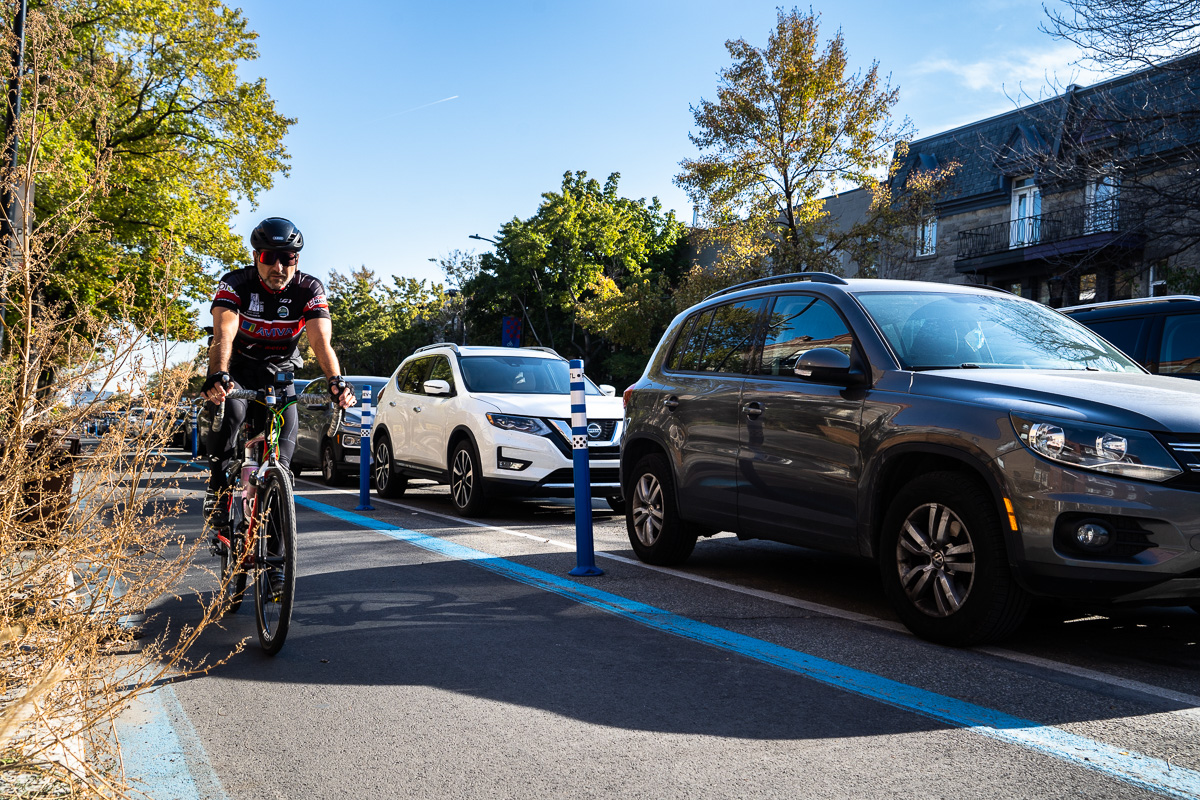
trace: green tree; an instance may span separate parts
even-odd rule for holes
[[[445,338],[446,327],[443,310],[448,298],[442,286],[408,278],[394,277],[391,285],[386,285],[368,268],[362,267],[345,276],[333,271],[327,286],[327,299],[335,333],[334,345],[344,374],[390,375],[402,359],[419,347]],[[302,374],[313,376],[320,374],[314,360],[306,357],[306,367]]]
[[[889,113],[899,96],[874,61],[865,72],[849,73],[849,56],[840,31],[820,50],[818,15],[793,10],[780,12],[765,49],[740,39],[725,42],[734,64],[721,71],[716,101],[703,101],[692,109],[697,129],[689,138],[702,152],[698,158],[683,160],[676,181],[701,208],[710,227],[696,242],[718,254],[713,272],[718,283],[828,265],[820,198],[848,185],[872,185],[872,173],[886,166],[894,146],[913,131],[907,118],[895,125]],[[712,281],[698,272],[692,278]]]
[[[294,121],[278,113],[263,80],[242,80],[237,70],[257,57],[256,36],[240,12],[213,0],[54,0],[30,6],[28,26],[32,35],[24,76],[27,114],[41,117],[47,134],[34,143],[44,162],[59,169],[35,176],[34,221],[61,245],[53,254],[43,288],[46,303],[94,306],[112,313],[133,314],[132,322],[155,327],[154,333],[188,338],[196,333],[186,307],[210,293],[212,276],[245,260],[247,253],[229,226],[240,202],[253,202],[288,165],[282,139]],[[67,73],[72,85],[89,89],[88,103],[63,102],[77,95],[38,93],[36,101],[30,84]],[[57,49],[41,46],[46,31],[57,26],[66,45]],[[118,286],[130,287],[120,293],[133,302],[131,307],[114,302]],[[164,316],[151,309],[168,301],[174,313]]]
[[[670,211],[664,212],[657,198],[633,200],[619,195],[619,173],[612,173],[603,185],[582,171],[565,173],[560,191],[545,193],[538,211],[527,220],[513,219],[500,229],[496,252],[481,256],[478,273],[463,284],[475,331],[493,331],[498,341],[502,315],[523,317],[526,342],[555,348],[564,355],[584,358],[593,377],[604,379],[630,377],[630,365],[605,373],[604,369],[620,362],[617,347],[633,351],[635,360],[650,350],[674,310],[669,296],[682,271],[683,227]]]

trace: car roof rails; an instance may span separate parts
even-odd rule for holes
[[[798,281],[808,281],[831,284],[844,285],[849,285],[847,281],[839,276],[829,273],[812,271],[786,274],[757,279],[737,284],[717,291],[705,297],[703,302],[716,297],[751,287],[769,284],[777,282]]]
[[[417,348],[413,353],[419,353],[427,350],[444,347],[447,347],[457,354],[459,353],[459,349],[458,345],[452,342],[442,342],[428,345]]]
[[[566,361],[566,359],[554,349],[550,347],[540,346],[524,346],[518,349],[525,349],[541,351],[552,354]]]
[[[1109,301],[1071,306],[1058,309],[1060,312],[1093,310],[1107,308],[1131,306],[1164,302],[1177,302],[1200,301],[1200,296],[1186,295],[1171,295],[1167,296],[1160,296],[1128,299],[1124,300]]]

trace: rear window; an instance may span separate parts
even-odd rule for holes
[[[1094,331],[1128,355],[1134,355],[1137,350],[1140,335],[1146,323],[1145,319],[1121,319],[1117,320],[1108,320],[1085,324]]]
[[[725,304],[699,313],[694,321],[685,321],[684,332],[676,344],[668,368],[688,371],[723,373],[745,373],[752,353],[763,299],[735,303]]]

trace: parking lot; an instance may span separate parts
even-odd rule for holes
[[[374,512],[356,512],[357,493],[302,478],[298,483],[301,556],[294,629],[281,655],[267,660],[253,646],[213,673],[172,686],[182,747],[198,797],[360,796],[443,797],[795,797],[1200,796],[1200,652],[1200,617],[1187,609],[1147,608],[1106,615],[1091,609],[1040,608],[1004,647],[953,649],[918,641],[890,615],[872,565],[782,545],[734,542],[727,534],[703,540],[683,569],[648,568],[632,555],[621,519],[595,505],[598,578],[572,579],[574,519],[570,501],[504,502],[485,521],[456,518],[445,487],[417,484],[397,503],[373,498]],[[215,653],[254,630],[249,615],[238,614],[202,642]],[[182,492],[198,511],[201,472],[186,466]],[[197,513],[180,525],[198,536]]]

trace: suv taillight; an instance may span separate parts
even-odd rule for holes
[[[628,413],[631,401],[633,389],[633,385],[631,385],[625,389],[623,393],[623,407],[626,414]]]

